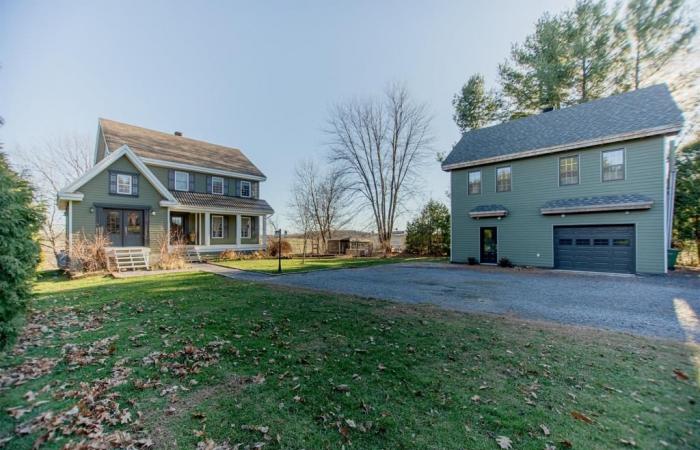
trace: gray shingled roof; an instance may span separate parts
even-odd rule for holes
[[[505,206],[497,204],[493,204],[489,205],[479,205],[470,210],[470,212],[484,212],[503,211],[507,211],[507,208]]]
[[[541,211],[544,214],[556,214],[568,211],[573,212],[577,210],[591,210],[600,209],[604,210],[619,209],[643,209],[650,208],[654,202],[652,198],[639,194],[623,194],[615,195],[586,197],[567,199],[561,199],[549,201],[542,206]]]
[[[221,170],[225,170],[258,177],[264,177],[263,173],[238,149],[214,144],[182,136],[178,136],[106,119],[100,118],[99,123],[104,139],[109,151],[113,152],[123,145],[127,145],[140,157],[148,158]]]
[[[190,206],[206,208],[229,208],[239,210],[244,210],[256,213],[267,214],[271,214],[275,212],[265,200],[227,196],[213,194],[190,192],[176,191],[172,191],[173,195],[180,204],[184,206]]]
[[[592,141],[610,139],[620,135],[620,140],[624,140],[624,135],[646,132],[650,135],[673,132],[673,128],[680,128],[683,122],[682,113],[673,99],[666,85],[662,84],[601,99],[484,128],[473,130],[465,133],[442,164],[443,170],[451,170],[450,165],[462,164],[495,158],[509,159],[518,157],[518,153],[552,148],[555,152],[558,147],[575,148],[577,143],[581,146],[590,145]]]

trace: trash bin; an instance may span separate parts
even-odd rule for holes
[[[679,251],[680,250],[671,248],[667,250],[667,266],[669,270],[675,270],[675,266],[678,258]]]

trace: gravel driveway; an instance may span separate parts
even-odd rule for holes
[[[354,269],[331,270],[276,276],[269,276],[225,270],[212,270],[227,276],[273,283],[410,303],[428,303],[453,310],[511,315],[523,318],[589,326],[652,336],[700,342],[700,276],[674,274],[667,276],[619,276],[576,274],[542,270],[517,271],[492,267],[476,267],[431,263],[401,263]]]

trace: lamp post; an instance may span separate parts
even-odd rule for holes
[[[282,256],[282,249],[281,244],[282,234],[283,232],[286,237],[287,233],[288,232],[281,230],[283,229],[277,229],[275,233],[277,234],[278,238],[278,273],[282,273],[282,268],[281,264]]]

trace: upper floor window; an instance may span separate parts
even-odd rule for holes
[[[500,167],[496,169],[496,192],[510,192],[512,187],[512,173],[510,165],[505,167]]]
[[[240,184],[240,193],[241,197],[251,197],[251,183],[248,181],[241,181]]]
[[[213,176],[211,179],[212,186],[211,184],[212,193],[215,194],[223,195],[224,193],[224,179],[223,177]]]
[[[560,186],[571,185],[575,185],[579,183],[579,156],[577,155],[562,157],[559,160],[559,182]]]
[[[606,151],[602,152],[602,181],[604,182],[608,181],[623,180],[625,179],[625,156],[624,149]]]
[[[481,193],[481,170],[471,171],[468,174],[468,195],[475,195]]]
[[[132,195],[132,175],[124,174],[117,174],[116,178],[117,180],[117,191],[116,193],[124,195]]]
[[[190,175],[188,172],[178,171],[174,171],[174,186],[175,190],[182,191],[189,191],[190,180],[189,179]]]

